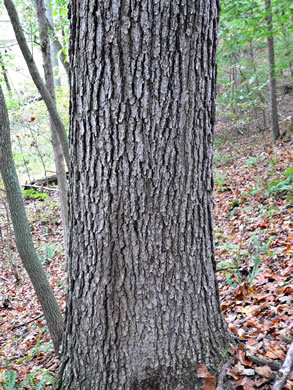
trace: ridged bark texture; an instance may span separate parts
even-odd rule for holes
[[[212,142],[213,138],[218,8],[217,0],[164,0],[116,1],[72,0],[70,49],[71,63],[71,158],[69,264],[69,283],[65,340],[61,367],[56,389],[107,390],[175,390],[200,389],[201,382],[196,376],[197,363],[205,363],[211,370],[216,368],[228,343],[225,325],[221,315],[214,269],[212,178]]]

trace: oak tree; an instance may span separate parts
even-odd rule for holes
[[[212,174],[212,151],[215,110],[216,53],[219,4],[217,0],[100,0],[70,0],[71,33],[70,42],[71,87],[70,174],[69,209],[68,298],[63,353],[56,389],[77,390],[133,389],[176,390],[199,389],[202,383],[196,374],[198,363],[204,364],[211,370],[216,370],[228,345],[226,327],[221,315],[215,270],[213,225]]]

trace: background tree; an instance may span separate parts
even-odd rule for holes
[[[54,122],[54,119],[50,113],[50,122],[51,136],[53,148],[56,171],[58,181],[59,195],[61,208],[62,222],[64,235],[65,249],[67,245],[68,225],[68,214],[67,195],[68,187],[62,147],[59,141],[58,130]],[[43,57],[44,70],[46,86],[54,102],[56,103],[55,86],[53,68],[51,46],[49,34],[49,30],[47,20],[46,8],[44,0],[36,0],[35,4],[37,12],[38,22],[40,34],[40,39]]]
[[[8,77],[7,71],[6,68],[3,57],[1,51],[0,53],[0,64],[2,71],[2,76],[3,76],[6,87],[10,95],[12,94],[12,91]]]
[[[274,37],[275,56],[274,74],[276,84],[292,85],[290,66],[293,60],[292,39],[293,35],[292,12],[288,0],[271,1],[272,5],[271,10],[275,18],[270,25],[271,31],[268,31],[265,4],[264,0],[254,0],[232,1],[228,0],[223,3],[221,11],[220,41],[218,61],[218,113],[223,117],[230,118],[233,125],[239,132],[255,129],[264,130],[273,122],[266,119],[272,117],[267,115],[270,108],[270,95],[269,91],[270,79],[270,69],[267,52],[267,39]]]
[[[197,378],[196,370],[199,363],[207,365],[209,369],[216,370],[225,353],[228,343],[226,327],[221,315],[215,274],[213,230],[212,177],[212,148],[215,113],[215,97],[218,2],[214,0],[182,1],[100,1],[72,0],[70,4],[71,24],[71,129],[70,134],[71,154],[69,202],[70,206],[69,279],[66,330],[61,368],[56,388],[64,390],[71,389],[199,389],[202,381]]]
[[[273,24],[271,0],[265,0],[265,4],[266,14],[268,33],[267,37],[268,55],[269,65],[270,73],[269,71],[270,89],[270,100],[271,108],[272,130],[272,137],[274,142],[279,138],[280,134],[278,120],[278,111],[276,91],[276,78],[274,46],[273,31],[272,23]]]
[[[55,102],[42,79],[39,73],[28,46],[18,17],[17,11],[14,4],[12,0],[4,0],[4,3],[10,18],[15,34],[17,40],[20,48],[22,52],[30,73],[34,82],[40,93],[47,107],[53,121],[58,132],[58,137],[61,144],[64,156],[67,166],[69,165],[69,154],[68,141],[67,134],[61,119],[57,110]]]
[[[58,353],[63,334],[63,322],[62,315],[55,298],[51,287],[34,248],[32,237],[26,215],[13,159],[10,138],[10,126],[2,88],[0,86],[0,171],[4,183],[14,229],[16,245],[24,267],[27,271],[43,310],[48,327],[54,346],[55,352]]]
[[[69,78],[69,65],[67,59],[66,49],[60,42],[57,36],[54,24],[53,15],[53,11],[52,2],[48,0],[46,0],[47,18],[48,29],[50,34],[51,42],[52,47],[51,50],[54,55],[52,56],[57,62],[58,64],[58,56],[64,68],[68,78]],[[57,7],[57,8],[59,12],[66,7],[66,11],[67,9],[67,2],[64,3],[62,8],[59,1]],[[62,21],[66,21],[68,17],[64,17]],[[64,31],[64,27],[62,24],[62,32]]]

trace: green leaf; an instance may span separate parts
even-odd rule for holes
[[[293,176],[293,167],[286,169],[283,174],[286,176]]]

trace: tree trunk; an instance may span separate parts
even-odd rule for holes
[[[56,389],[69,390],[107,389],[132,390],[174,390],[199,389],[202,383],[195,373],[199,362],[214,371],[227,350],[228,341],[226,327],[221,314],[215,272],[213,229],[212,174],[212,145],[215,110],[216,49],[217,45],[218,5],[216,0],[202,0],[114,1],[72,0],[70,4],[71,20],[70,54],[71,58],[71,127],[70,136],[71,154],[69,204],[70,225],[69,246],[69,281],[65,340],[59,377],[56,382]]]
[[[51,136],[53,147],[57,178],[58,178],[59,197],[60,201],[65,248],[67,248],[68,224],[68,213],[67,196],[68,188],[63,154],[61,145],[58,138],[58,132],[51,114],[50,119]],[[47,25],[46,7],[45,6],[44,0],[35,0],[40,36],[44,66],[44,70],[46,86],[51,95],[51,98],[56,102],[53,70],[51,59],[51,48]]]
[[[44,20],[45,25],[47,30],[47,34],[49,33],[51,62],[54,72],[54,85],[57,87],[61,87],[61,81],[59,73],[59,66],[58,59],[57,54],[58,56],[58,51],[54,45],[53,42],[54,38],[54,34],[48,32],[50,32],[49,24],[50,22],[50,25],[54,26],[53,12],[52,4],[51,0],[45,0],[46,20]],[[49,23],[46,22],[49,21]]]
[[[253,65],[253,69],[256,76],[255,81],[256,81],[256,85],[258,89],[258,95],[261,103],[261,107],[263,119],[263,128],[266,129],[268,128],[267,120],[266,111],[265,107],[267,106],[267,101],[265,96],[262,91],[260,87],[260,82],[258,76],[257,64],[254,55],[254,49],[252,43],[252,41],[250,41],[249,44],[249,49],[251,60]]]
[[[270,94],[271,110],[272,132],[273,144],[280,136],[278,120],[278,112],[276,92],[276,82],[275,67],[274,48],[274,44],[272,28],[272,19],[271,0],[265,0],[266,15],[268,32],[267,39],[268,55],[270,74]]]
[[[4,62],[3,57],[1,51],[0,54],[0,61],[2,70],[2,74],[4,78],[5,84],[8,91],[9,95],[12,95],[12,90],[10,85],[6,68]]]
[[[69,153],[68,140],[67,135],[65,129],[54,102],[39,73],[28,46],[20,23],[16,9],[12,0],[4,0],[4,3],[10,18],[15,34],[17,40],[20,48],[22,52],[30,73],[32,78],[44,101],[58,131],[58,137],[61,144],[67,166],[69,165]]]
[[[63,318],[45,273],[35,250],[29,226],[24,207],[21,193],[12,155],[9,121],[2,90],[0,86],[0,170],[4,183],[14,229],[16,245],[23,264],[29,276],[41,305],[43,310],[48,327],[54,346],[55,352],[58,353],[63,334]]]
[[[52,47],[56,60],[57,58],[57,54],[60,53],[60,60],[66,72],[68,79],[69,77],[69,65],[67,61],[66,57],[63,51],[63,48],[56,35],[53,21],[53,17],[49,14],[47,20],[46,25],[47,23],[50,34],[50,38],[52,43],[53,49]],[[47,10],[51,8],[52,9],[50,0],[46,0],[46,2]]]

